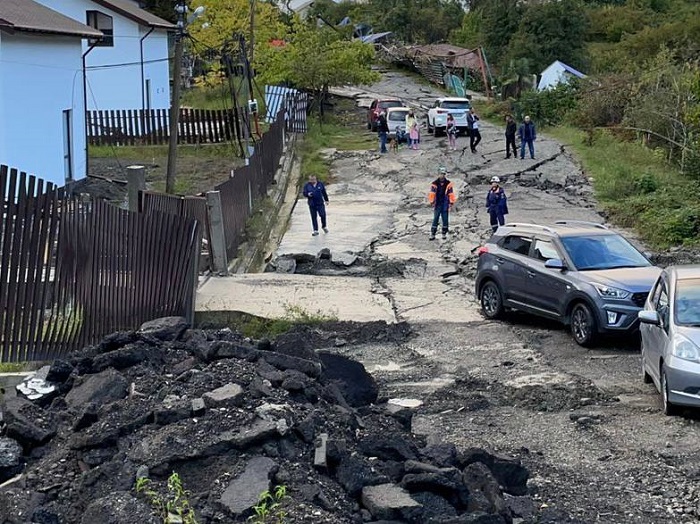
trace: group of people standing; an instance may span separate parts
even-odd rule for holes
[[[427,198],[434,211],[429,240],[435,240],[439,226],[441,226],[442,239],[446,239],[449,231],[449,214],[457,199],[453,184],[447,177],[447,169],[441,165],[438,169],[438,176],[431,184]],[[506,119],[505,137],[506,141],[506,160],[512,156],[517,159],[516,133],[520,139],[520,159],[524,158],[526,145],[532,159],[535,159],[534,142],[536,138],[536,128],[528,115],[524,117],[522,124],[518,127],[512,116],[508,115]],[[312,175],[302,191],[308,203],[311,216],[314,236],[318,235],[318,220],[320,217],[322,230],[328,234],[325,209],[329,199],[324,185]],[[490,187],[487,193],[485,205],[489,214],[492,231],[505,224],[505,217],[508,213],[507,197],[498,176],[493,176],[490,180]],[[480,119],[472,107],[467,117],[468,133],[472,153],[477,153],[477,145],[481,142]],[[418,122],[413,111],[410,111],[405,120],[409,148],[417,150],[420,137]],[[378,128],[381,152],[385,154],[389,129],[385,113],[379,115]],[[452,150],[456,149],[457,128],[453,117],[450,113],[447,119],[446,133],[449,140],[449,146]]]

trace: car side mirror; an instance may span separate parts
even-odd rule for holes
[[[554,269],[562,271],[566,269],[567,269],[566,265],[562,260],[558,259],[549,259],[545,261],[545,267],[549,269]]]
[[[651,325],[658,326],[662,323],[659,315],[657,311],[647,310],[643,310],[638,312],[638,317],[640,322]]]

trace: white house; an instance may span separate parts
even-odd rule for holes
[[[168,33],[175,30],[175,26],[139,7],[139,3],[134,0],[35,0],[40,3],[71,18],[101,31],[106,37],[101,40],[87,40],[83,44],[87,81],[87,105],[89,110],[146,109],[164,109],[170,107],[170,79]]]
[[[552,88],[561,83],[568,83],[571,77],[581,78],[585,78],[586,75],[566,64],[557,60],[550,65],[541,73],[541,77],[537,89],[541,91]]]
[[[45,7],[33,0],[0,0],[0,163],[28,172],[61,186],[68,180],[76,180],[85,177],[85,123],[83,101],[82,64],[82,40],[90,38],[101,38],[101,32]]]

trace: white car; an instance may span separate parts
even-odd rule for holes
[[[399,135],[402,136],[406,132],[405,125],[405,120],[411,109],[408,107],[391,107],[386,110],[387,114],[386,116],[389,129],[388,138],[394,138],[398,129]]]
[[[467,115],[471,107],[469,99],[456,97],[444,97],[436,100],[434,106],[428,110],[427,123],[428,133],[434,132],[436,136],[440,133],[445,132],[448,114],[452,114],[456,125],[459,131],[465,131],[467,128]]]

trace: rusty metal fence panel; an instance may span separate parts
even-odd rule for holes
[[[0,227],[0,362],[14,362],[53,359],[97,341],[104,335],[116,330],[136,328],[146,320],[169,315],[192,316],[195,272],[201,232],[196,219],[161,213],[143,214],[131,213],[101,201],[85,201],[75,198],[35,177],[0,165],[0,201],[2,208]]]

